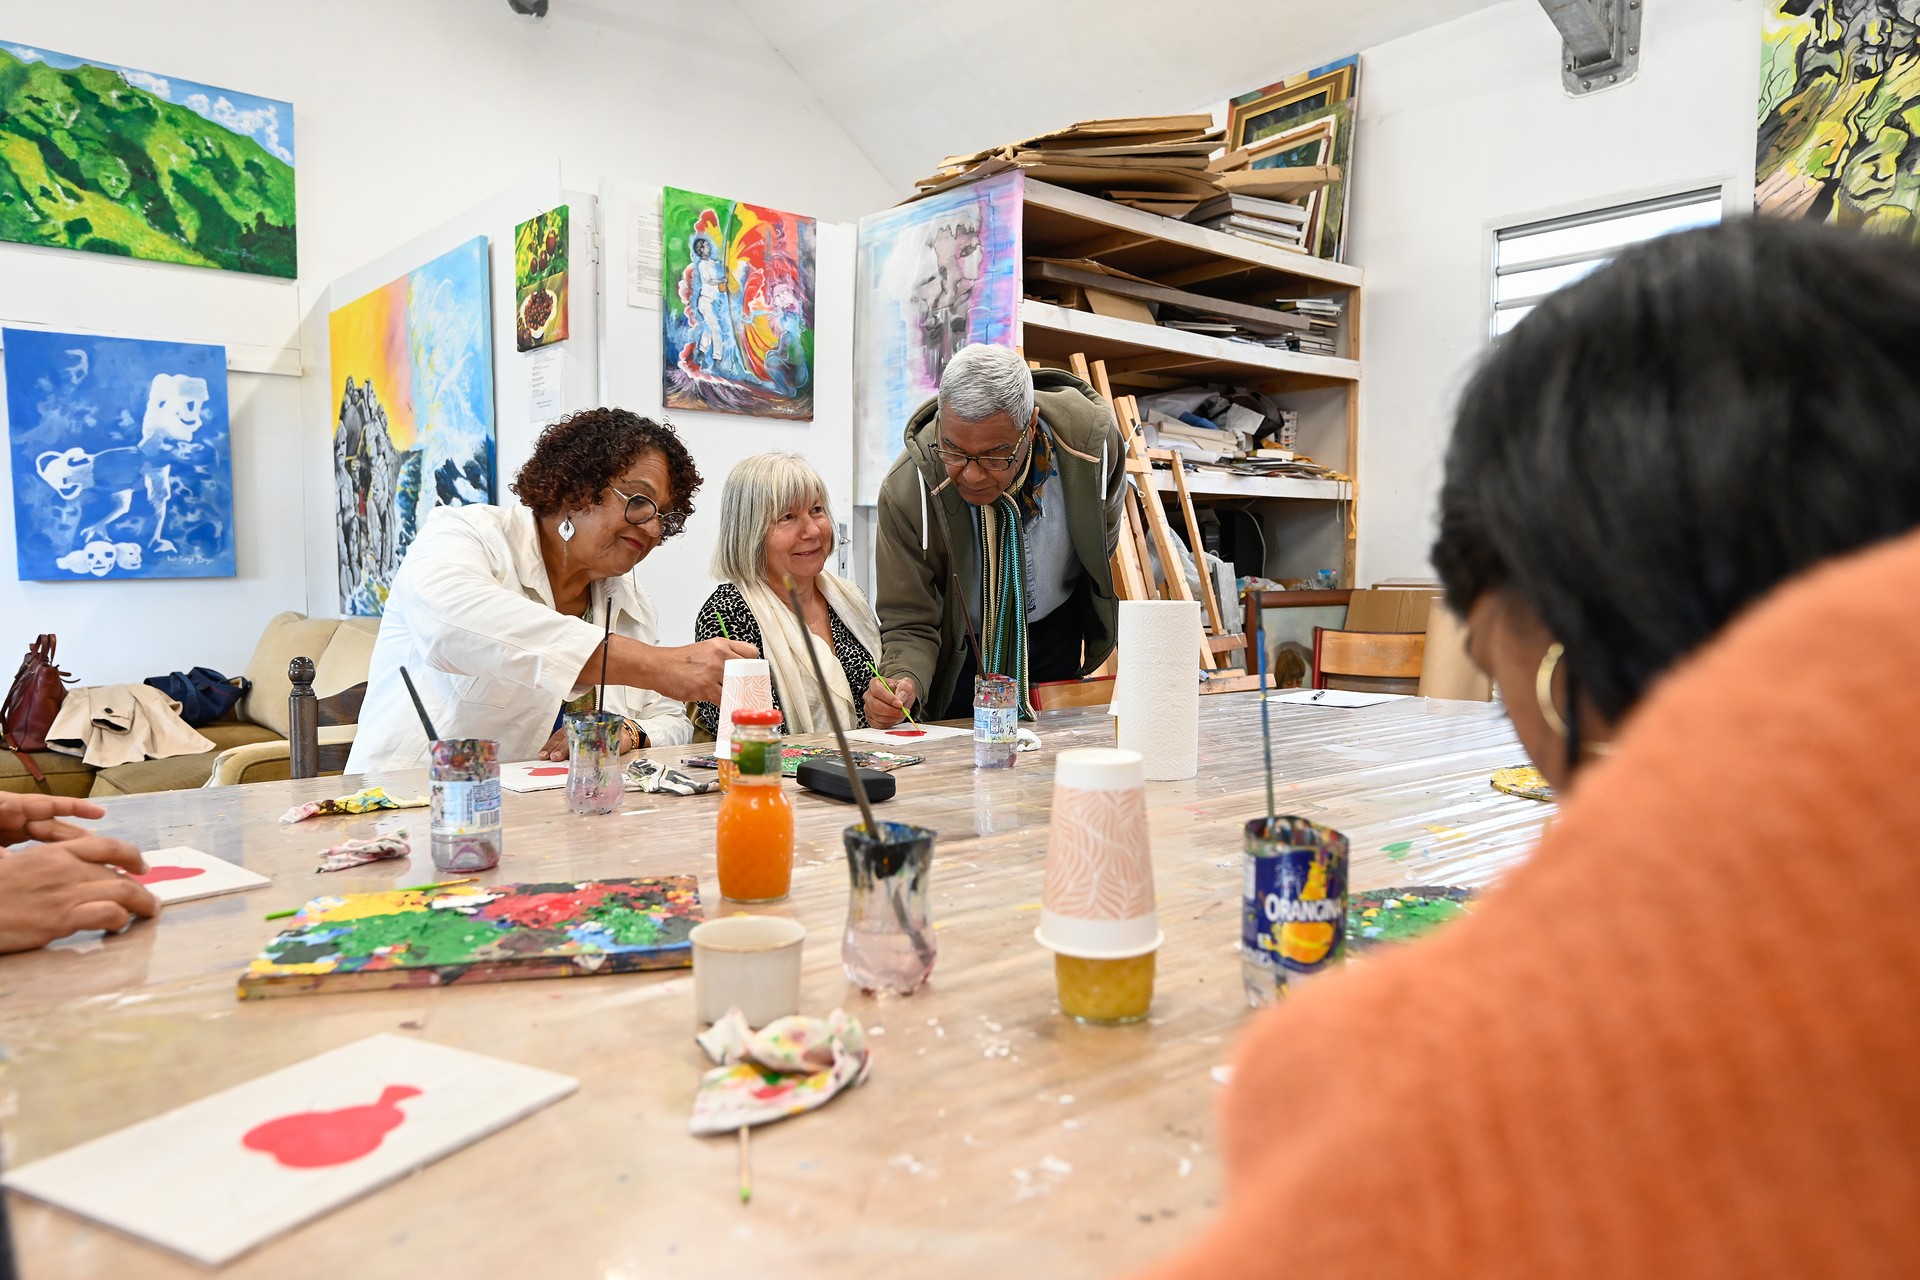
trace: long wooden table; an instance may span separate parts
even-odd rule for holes
[[[1199,778],[1148,786],[1164,945],[1152,1018],[1131,1028],[1083,1028],[1056,1012],[1050,955],[1035,944],[1054,751],[1112,742],[1112,720],[1099,710],[1042,714],[1043,749],[1008,771],[975,773],[968,740],[928,744],[884,812],[940,831],[933,895],[940,956],[930,985],[910,998],[864,996],[843,978],[838,951],[847,890],[839,832],[857,817],[850,807],[797,792],[797,864],[792,897],[767,909],[807,925],[803,1002],[810,1013],[844,1005],[870,1028],[876,1053],[870,1082],[819,1111],[755,1133],[753,1204],[736,1202],[736,1144],[687,1134],[693,1089],[707,1062],[696,1046],[689,971],[237,1002],[235,978],[279,927],[262,916],[324,894],[422,883],[435,877],[422,839],[413,859],[318,876],[316,850],[395,821],[423,831],[425,813],[277,823],[289,804],[353,789],[336,778],[108,800],[100,829],[150,848],[190,844],[275,878],[271,888],[180,905],[120,936],[0,959],[0,1109],[12,1168],[371,1034],[396,1031],[579,1076],[576,1095],[233,1263],[232,1276],[435,1274],[541,1276],[975,1274],[1119,1276],[1188,1239],[1220,1203],[1212,1080],[1246,1018],[1237,955],[1241,824],[1264,807],[1256,695],[1204,697]],[[1422,883],[1482,884],[1526,855],[1551,807],[1494,793],[1487,775],[1524,757],[1497,706],[1411,699],[1359,710],[1273,705],[1279,808],[1333,825],[1353,839],[1353,888]],[[711,846],[716,797],[629,795],[621,813],[575,819],[558,792],[507,796],[503,881],[698,872],[709,914],[721,913]],[[13,1194],[8,1198],[24,1277],[163,1277],[205,1274],[197,1265]],[[425,773],[371,776],[398,795],[424,792]]]

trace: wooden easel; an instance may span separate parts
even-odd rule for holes
[[[1130,484],[1124,498],[1123,522],[1114,557],[1115,582],[1121,599],[1166,599],[1191,601],[1195,598],[1180,567],[1182,562],[1153,478],[1153,467],[1139,430],[1138,406],[1133,397],[1114,397],[1104,361],[1088,362],[1084,355],[1076,352],[1068,358],[1073,372],[1092,385],[1108,406],[1120,428],[1126,449],[1125,472],[1137,479],[1138,491]],[[1200,651],[1201,664],[1208,672],[1219,670],[1215,644],[1222,626],[1208,574],[1199,575],[1212,636],[1203,636]],[[1176,484],[1182,498],[1193,548],[1201,545],[1190,500],[1176,467]],[[1164,584],[1153,582],[1146,540],[1149,530],[1159,556]],[[1243,641],[1229,647],[1244,648]]]

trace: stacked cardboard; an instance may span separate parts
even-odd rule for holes
[[[939,170],[915,184],[921,196],[1018,168],[1043,181],[1080,190],[1166,216],[1183,217],[1199,204],[1226,192],[1284,200],[1295,199],[1338,176],[1337,168],[1217,171],[1209,160],[1225,140],[1207,112],[1181,115],[1111,118],[1078,122],[1068,128],[964,155],[946,157]]]

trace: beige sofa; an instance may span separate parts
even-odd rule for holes
[[[316,662],[315,694],[322,699],[365,681],[379,619],[313,619],[289,610],[269,620],[243,673],[253,683],[250,691],[225,718],[199,730],[217,745],[214,751],[96,769],[76,757],[56,752],[33,753],[53,793],[84,798],[141,794],[231,783],[288,778],[289,665],[295,657],[308,656]],[[41,789],[13,753],[0,751],[0,791],[32,793]],[[322,740],[350,740],[353,726],[322,731]]]

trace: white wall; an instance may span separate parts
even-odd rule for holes
[[[330,284],[476,207],[531,171],[557,164],[568,186],[592,192],[606,176],[745,197],[828,220],[847,221],[892,202],[891,189],[730,0],[639,5],[569,0],[538,26],[512,16],[503,0],[349,0],[261,6],[246,0],[86,0],[82,3],[9,6],[0,36],[292,102],[295,106],[300,264],[298,284],[0,244],[0,321],[229,343],[231,361],[304,360],[306,380],[325,385],[324,350],[314,349]],[[198,663],[239,671],[267,617],[284,608],[337,613],[330,571],[309,594],[308,542],[332,547],[331,507],[313,508],[301,473],[315,465],[333,410],[292,376],[232,374],[238,577],[224,581],[24,584],[13,581],[9,494],[0,492],[0,672],[39,630],[58,631],[65,662],[86,684],[129,680]]]
[[[1560,84],[1559,39],[1535,0],[1515,0],[1368,50],[1363,53],[1352,250],[1365,273],[1358,555],[1361,582],[1431,574],[1428,553],[1452,408],[1465,377],[1487,346],[1489,250],[1494,229],[1546,216],[1725,183],[1731,210],[1751,206],[1761,5],[1754,0],[1658,0],[1645,6],[1641,68],[1636,81],[1581,99],[1567,98]]]

